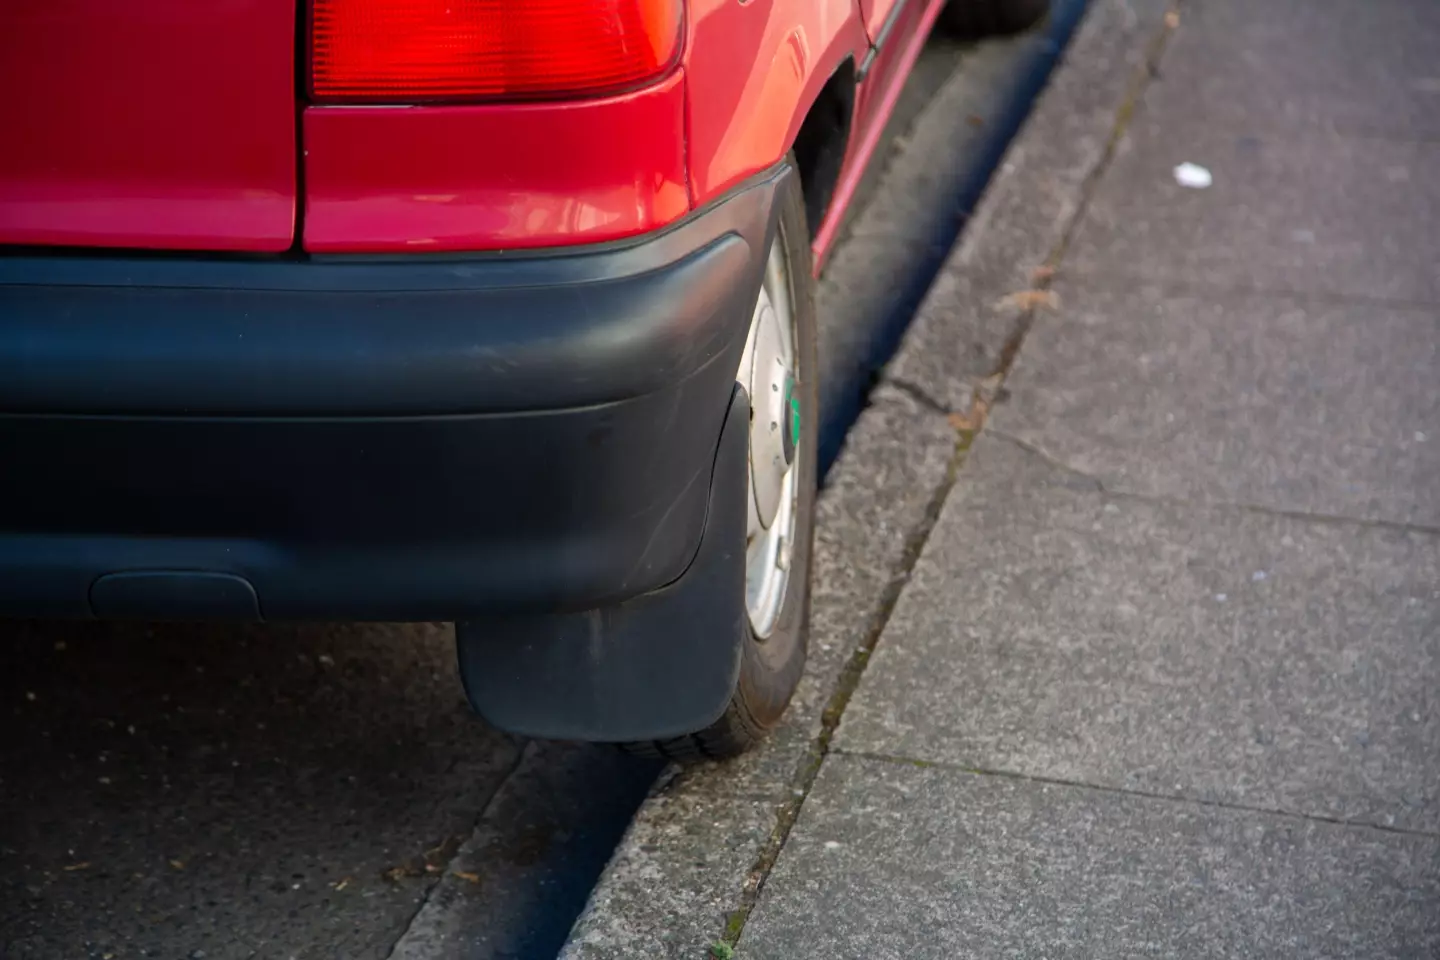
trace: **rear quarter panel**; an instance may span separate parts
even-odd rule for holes
[[[777,162],[785,154],[824,84],[848,56],[858,64],[869,47],[855,0],[690,0],[686,61],[690,176],[692,197],[697,206],[719,195],[739,181]]]

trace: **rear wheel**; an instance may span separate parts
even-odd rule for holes
[[[940,15],[940,22],[947,32],[960,36],[973,37],[1014,34],[1030,29],[1046,17],[1050,8],[1050,0],[948,0]]]
[[[626,745],[633,752],[685,761],[735,756],[757,743],[778,723],[799,682],[805,665],[817,462],[816,324],[807,221],[799,184],[793,176],[781,185],[779,224],[768,253],[763,285],[758,295],[737,379],[751,397],[746,558],[746,632],[737,687],[724,714],[708,728],[679,738]]]

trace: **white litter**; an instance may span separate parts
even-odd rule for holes
[[[842,845],[836,841],[826,841],[823,847],[827,850],[835,850],[837,849]]]
[[[1186,162],[1181,164],[1174,169],[1174,175],[1177,183],[1184,187],[1195,189],[1206,189],[1213,185],[1213,177],[1210,171],[1206,168],[1193,163]]]

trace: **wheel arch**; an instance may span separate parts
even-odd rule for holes
[[[746,178],[779,162],[793,148],[817,141],[817,129],[841,130],[848,139],[856,82],[856,65],[870,48],[855,0],[693,0],[685,61],[688,128],[687,160],[693,204],[699,207]],[[847,106],[844,122],[819,124],[817,116],[830,116],[838,102]],[[815,181],[817,172],[812,167],[809,177],[801,180]]]
[[[790,147],[795,157],[810,235],[813,241],[831,205],[849,147],[853,129],[857,75],[855,59],[846,57],[823,85],[803,116]]]

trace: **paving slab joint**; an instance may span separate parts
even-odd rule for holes
[[[956,762],[927,760],[888,753],[835,748],[830,752],[836,756],[859,760],[943,771],[966,775],[1021,781],[1048,786],[1068,788],[1134,798],[1308,821],[1346,827],[1371,829],[1385,833],[1440,840],[1440,832],[1402,827],[1365,820],[1357,820],[1291,810],[1136,789],[1026,773],[1019,771],[978,767]]]
[[[1199,507],[1240,511],[1258,515],[1332,526],[1378,529],[1430,537],[1440,536],[1440,526],[1410,522],[1350,516],[1276,507],[1263,504],[1233,500],[1192,498],[1119,489],[1109,486],[1100,479],[1074,466],[1032,442],[999,429],[990,428],[985,431],[987,436],[1012,445],[1052,467],[1092,486],[1094,492],[1114,500],[1129,501],[1174,507]]]

